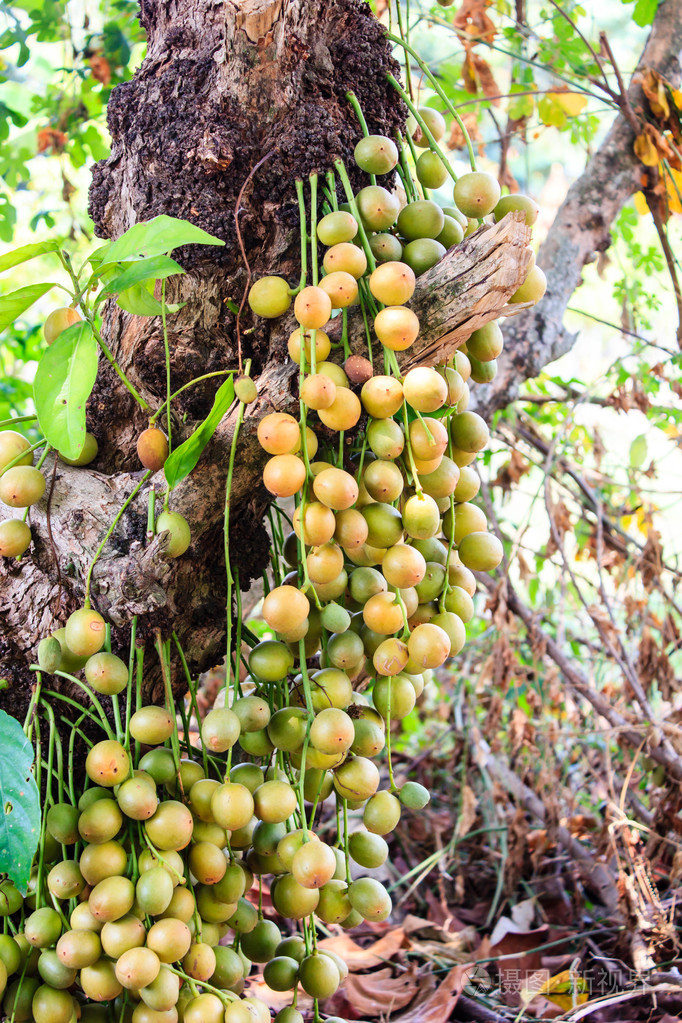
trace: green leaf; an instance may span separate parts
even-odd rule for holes
[[[118,239],[112,243],[103,255],[106,262],[118,262],[163,254],[187,244],[200,244],[224,246],[225,242],[211,235],[187,221],[164,215],[160,215],[148,221],[135,224]]]
[[[104,287],[102,295],[120,293],[144,281],[158,280],[177,274],[184,274],[185,270],[175,261],[166,255],[159,255],[136,262],[112,280]]]
[[[631,443],[629,455],[629,460],[631,468],[641,468],[645,461],[647,456],[648,450],[647,440],[645,435],[639,435]]]
[[[633,12],[633,20],[639,27],[645,27],[652,24],[658,8],[659,0],[637,0]]]
[[[34,401],[40,427],[49,443],[68,458],[77,458],[82,449],[86,432],[85,405],[94,385],[97,373],[98,347],[90,326],[86,321],[72,326],[62,333],[43,355],[37,369],[34,384]]]
[[[159,316],[162,312],[162,305],[151,292],[149,282],[142,282],[131,287],[120,293],[117,298],[116,304],[125,311],[134,315],[147,316]],[[174,304],[166,303],[167,313],[175,313],[187,303],[180,303]]]
[[[0,256],[0,272],[4,271],[45,253],[50,252],[58,251],[60,246],[56,240],[48,240],[46,241],[22,246]]]
[[[0,331],[4,330],[9,326],[23,313],[29,308],[51,288],[56,286],[53,282],[24,287],[6,295],[0,296]]]
[[[234,398],[234,386],[231,374],[220,387],[215,396],[212,409],[204,421],[179,447],[172,451],[165,463],[164,471],[168,484],[171,489],[187,476],[195,467],[200,457]]]
[[[35,751],[18,722],[0,709],[0,873],[6,873],[22,894],[26,894],[33,858],[39,841],[41,816],[39,792],[31,771]]]

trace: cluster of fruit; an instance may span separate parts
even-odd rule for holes
[[[300,368],[300,418],[274,411],[258,423],[258,440],[269,457],[262,475],[267,490],[279,501],[295,500],[289,533],[273,532],[273,585],[263,599],[261,613],[273,636],[254,643],[246,658],[249,674],[239,682],[238,655],[230,673],[234,678],[200,725],[202,751],[182,760],[173,708],[147,706],[130,713],[126,726],[90,748],[85,766],[89,784],[75,805],[62,799],[50,806],[27,901],[7,882],[0,888],[0,914],[21,914],[20,931],[0,939],[0,986],[6,987],[3,1009],[13,1020],[47,1023],[112,1019],[143,1023],[267,1023],[270,1009],[256,998],[242,996],[252,963],[264,964],[264,979],[274,991],[293,991],[293,1004],[278,1013],[278,1023],[303,1023],[296,1001],[299,986],[316,1001],[333,995],[346,974],[346,965],[317,943],[317,922],[347,928],[388,918],[392,899],[380,881],[362,874],[386,862],[389,836],[405,809],[422,810],[430,794],[413,780],[397,786],[390,757],[394,726],[411,713],[436,669],[461,650],[474,609],[475,571],[494,571],[504,553],[476,503],[480,479],[471,465],[490,437],[485,420],[468,408],[470,383],[492,380],[503,337],[496,322],[476,330],[446,366],[400,369],[396,355],[415,343],[421,324],[410,306],[417,279],[486,218],[520,208],[532,224],[538,209],[526,196],[502,197],[493,177],[474,171],[456,182],[453,207],[445,209],[413,190],[402,210],[394,193],[372,182],[339,209],[334,189],[319,224],[315,201],[302,243],[311,246],[312,284],[292,289],[282,277],[268,276],[253,284],[248,299],[254,313],[270,318],[283,315],[293,303],[298,327],[288,339],[289,355]],[[100,613],[86,605],[38,646],[41,671],[83,672],[93,693],[115,698],[132,685],[128,664],[106,649],[107,627]],[[46,485],[25,438],[7,431],[0,438],[0,500],[25,508],[41,497]],[[364,357],[347,353],[343,366],[333,360],[330,321],[358,303],[379,344]],[[369,135],[356,146],[356,163],[370,175],[390,173],[401,157],[392,139]],[[165,435],[152,423],[137,443],[141,462],[150,472],[161,468],[169,452]],[[165,510],[156,529],[169,532],[168,555],[181,556],[190,544],[189,526],[181,516]],[[17,556],[27,550],[31,534],[23,521],[0,523],[0,554]],[[416,159],[416,175],[424,190],[444,182],[440,155],[428,149]],[[297,924],[296,933],[285,933],[262,913],[262,884],[267,877],[276,913]],[[534,267],[512,301],[535,301],[543,294],[543,274]],[[242,402],[255,400],[253,381],[239,377],[234,390]],[[423,109],[432,139],[445,129],[435,110]],[[387,750],[388,780],[385,784],[375,759]],[[318,242],[325,246],[322,278],[317,275]],[[383,373],[373,366],[382,351]],[[285,503],[278,522],[289,520]]]

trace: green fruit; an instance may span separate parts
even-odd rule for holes
[[[378,768],[371,760],[361,757],[355,757],[344,762],[334,773],[334,787],[341,797],[353,801],[359,802],[370,798],[377,790],[380,778]]]
[[[320,899],[315,914],[325,923],[329,924],[342,923],[348,916],[352,910],[347,893],[347,884],[345,880],[339,879],[332,879],[319,890]]]
[[[80,671],[87,662],[88,656],[78,656],[70,649],[66,641],[66,632],[65,628],[60,628],[53,633],[53,638],[57,639],[60,644],[61,650],[61,661],[58,669],[73,674]]]
[[[172,878],[165,868],[157,866],[140,875],[136,885],[135,894],[137,904],[143,912],[151,916],[156,916],[164,912],[169,906],[173,893],[174,888]]]
[[[33,462],[33,453],[28,450],[31,446],[28,440],[18,433],[11,430],[4,430],[0,432],[0,473],[4,472],[7,466],[17,458],[16,465],[22,465],[32,466]]]
[[[216,959],[216,968],[209,980],[214,987],[231,989],[244,975],[244,964],[236,951],[226,946],[218,946],[213,949]]]
[[[328,956],[315,953],[304,958],[299,967],[298,980],[304,991],[312,997],[320,999],[329,997],[337,991],[341,979],[337,964]]]
[[[219,787],[212,796],[211,803],[211,810],[217,823],[228,830],[234,831],[244,827],[250,822],[254,812],[254,799],[252,793],[244,785],[232,782],[227,782]]]
[[[369,799],[364,809],[363,822],[368,831],[377,835],[385,835],[394,830],[400,820],[401,808],[399,800],[390,791],[382,790]]]
[[[353,240],[357,234],[358,226],[357,222],[350,212],[336,211],[325,215],[317,224],[317,235],[322,244],[329,246]]]
[[[386,233],[379,233],[371,236],[369,240],[370,248],[378,264],[393,261],[400,261],[402,257],[403,248],[398,238],[393,235]]]
[[[21,953],[18,944],[10,934],[0,934],[0,961],[2,961],[6,969],[7,975],[10,976],[16,972],[20,968],[21,962]]]
[[[372,699],[375,707],[384,719],[401,720],[411,712],[415,704],[415,695],[414,688],[408,679],[399,674],[392,677],[384,677],[376,679],[372,692]]]
[[[321,624],[329,633],[343,633],[347,631],[350,625],[351,617],[348,611],[335,602],[331,602],[324,607],[321,614]]]
[[[531,269],[523,283],[511,297],[508,303],[522,303],[529,302],[536,304],[545,294],[547,287],[547,280],[545,275],[541,268],[535,265]],[[0,486],[2,481],[0,478]]]
[[[234,383],[235,396],[244,404],[250,404],[257,400],[258,394],[257,386],[251,377],[244,375],[237,377]]]
[[[6,990],[2,1005],[5,1016],[17,1023],[25,1023],[32,1019],[32,1003],[34,995],[40,984],[38,978],[26,976],[14,981]]]
[[[190,546],[191,540],[191,532],[186,519],[178,512],[163,511],[156,520],[156,534],[169,533],[164,551],[168,557],[175,558],[184,554]]]
[[[150,705],[139,709],[132,715],[129,725],[129,730],[132,737],[145,745],[160,745],[170,738],[173,733],[175,725],[173,717],[164,707]]]
[[[266,984],[274,991],[288,991],[295,987],[298,977],[299,963],[295,960],[285,956],[277,956],[265,965],[263,973],[263,978]]]
[[[443,228],[436,240],[447,250],[458,244],[463,240],[464,232],[460,223],[451,216],[445,215]]]
[[[457,586],[452,586],[448,591],[445,598],[445,610],[453,612],[464,622],[468,622],[472,619],[474,612],[474,607],[472,599],[468,592],[461,587]]]
[[[463,624],[460,618],[454,613],[448,611],[444,611],[436,615],[431,619],[431,623],[443,629],[446,633],[450,641],[450,656],[454,656],[461,651],[466,641],[466,632]]]
[[[516,194],[502,196],[495,207],[493,211],[494,218],[497,223],[500,220],[508,213],[514,211],[520,211],[524,212],[526,225],[530,227],[536,222],[539,212],[539,206],[531,197],[518,193]]]
[[[477,413],[470,411],[465,411],[452,416],[450,423],[450,431],[452,440],[456,447],[463,451],[472,453],[481,451],[489,441],[489,429],[485,421]]]
[[[501,354],[503,347],[503,337],[501,329],[496,321],[491,321],[472,333],[467,342],[467,353],[480,362],[488,362],[495,359]]]
[[[284,917],[300,920],[314,912],[319,901],[319,893],[317,889],[308,889],[298,883],[291,873],[277,878],[273,893],[273,903],[278,913]]]
[[[436,142],[440,141],[444,136],[446,131],[446,123],[440,112],[430,107],[423,106],[418,108],[419,115]],[[425,148],[430,145],[430,141],[413,115],[410,114],[407,121],[407,131],[413,137],[416,147]]]
[[[492,572],[498,567],[502,560],[504,551],[502,544],[495,535],[481,531],[474,531],[463,538],[458,548],[458,555],[463,565],[473,571]]]
[[[247,696],[235,700],[231,709],[239,718],[241,733],[255,732],[266,728],[270,720],[271,712],[268,703],[259,697],[253,696]],[[243,734],[242,736],[242,747],[243,745]]]
[[[388,857],[388,844],[381,835],[367,831],[358,831],[351,834],[349,840],[349,851],[352,858],[358,865],[369,869],[381,866]]]
[[[100,936],[102,947],[110,959],[120,959],[125,952],[132,948],[139,948],[143,945],[147,935],[143,923],[134,916],[127,916],[115,921],[111,921],[103,925]]]
[[[140,989],[140,996],[146,1006],[158,1013],[169,1012],[175,1008],[178,999],[180,980],[178,976],[162,965],[157,977],[148,985]]]
[[[500,199],[500,187],[496,179],[491,175],[485,172],[471,172],[460,176],[454,187],[453,198],[459,210],[467,217],[481,219],[493,211]]]
[[[370,135],[361,139],[355,147],[354,154],[355,161],[359,168],[368,173],[378,175],[387,174],[395,168],[398,162],[399,155],[396,145],[390,138],[380,135]]]
[[[38,961],[38,971],[42,980],[52,988],[61,989],[69,988],[75,981],[77,974],[77,970],[65,966],[60,960],[55,950],[45,948],[42,952]]]
[[[275,1017],[275,1023],[304,1023],[304,1017],[297,1009],[292,1006],[286,1006],[277,1013]]]
[[[31,1009],[34,1023],[69,1023],[74,1013],[74,1005],[72,997],[68,992],[51,987],[47,985],[39,986],[33,996]]]
[[[373,547],[386,548],[397,543],[402,538],[403,524],[401,515],[398,509],[387,503],[376,502],[365,506],[360,510],[367,523],[368,529],[367,542]]]
[[[36,503],[43,497],[46,486],[45,478],[39,470],[28,465],[16,465],[0,475],[0,500],[10,507],[23,508],[31,506]]]
[[[225,1008],[222,1001],[215,995],[208,993],[204,993],[187,1002],[183,1013],[184,1023],[225,1023]]]
[[[245,786],[253,793],[258,786],[262,784],[265,779],[262,769],[254,764],[244,762],[233,767],[230,773],[230,780]]]
[[[75,897],[81,893],[85,887],[85,881],[77,864],[73,861],[62,861],[51,868],[47,877],[47,885],[50,892],[55,898],[61,900]]]
[[[72,613],[67,621],[65,629],[65,640],[70,650],[78,657],[89,657],[99,651],[104,643],[106,632],[106,625],[101,615],[92,609],[82,608]]]
[[[62,931],[62,922],[59,913],[51,907],[44,907],[34,911],[26,920],[24,924],[24,932],[26,939],[32,946],[44,949],[57,943]]]
[[[307,724],[307,713],[303,708],[295,707],[284,707],[274,713],[270,721],[267,730],[269,738],[275,748],[287,752],[292,752],[301,748],[305,739]]]
[[[25,522],[19,519],[7,519],[0,523],[0,557],[19,557],[24,554],[30,545],[32,538],[30,528]]]
[[[186,847],[191,840],[193,828],[193,818],[188,808],[178,801],[168,800],[161,803],[153,816],[144,822],[143,826],[151,842],[157,849],[178,851]]]
[[[274,682],[282,680],[292,670],[294,663],[293,655],[287,646],[282,642],[271,640],[265,640],[256,645],[249,654],[249,670],[254,676],[267,682]]]
[[[439,156],[433,151],[428,150],[419,155],[416,164],[416,171],[417,177],[421,184],[430,189],[438,189],[444,184],[448,176],[448,170]]]
[[[403,254],[403,260],[413,271],[418,278],[438,263],[446,253],[446,247],[436,238],[419,238],[406,245]]]
[[[161,966],[159,958],[152,949],[143,947],[134,947],[121,954],[115,965],[115,971],[118,981],[127,989],[138,990],[151,984],[159,974]]]
[[[475,359],[473,355],[469,355],[469,359],[471,366],[471,378],[474,383],[483,384],[491,383],[495,378],[497,374],[497,364],[496,360],[492,360],[484,362]]]
[[[94,435],[87,431],[86,433],[80,453],[74,458],[69,458],[59,452],[59,459],[66,464],[74,466],[85,466],[93,462],[98,453],[98,442]]]
[[[438,204],[430,200],[418,200],[409,204],[402,209],[398,218],[398,229],[402,236],[409,242],[417,239],[428,238],[436,239],[443,229],[444,225],[444,214]]]
[[[276,318],[284,314],[290,307],[292,299],[287,281],[277,276],[266,276],[256,281],[250,288],[248,298],[249,306],[256,315],[266,318]]]
[[[423,809],[430,801],[430,795],[427,789],[423,785],[408,780],[399,791],[400,802],[409,809],[416,810]]]
[[[241,949],[250,960],[260,963],[266,963],[275,957],[275,951],[281,940],[281,933],[275,922],[268,920],[260,920],[250,932],[242,935],[241,942]]]
[[[79,865],[82,874],[88,884],[93,886],[108,877],[121,875],[125,873],[127,865],[127,853],[122,844],[116,841],[109,840],[100,844],[90,844],[86,846],[80,856]]]
[[[122,659],[110,652],[103,651],[90,657],[85,664],[84,673],[88,682],[96,692],[106,695],[117,695],[126,688],[128,681],[128,668]]]
[[[261,820],[277,823],[287,820],[295,810],[297,805],[297,798],[295,789],[287,782],[279,780],[267,781],[256,790],[253,795],[255,815]]]
[[[371,185],[362,189],[356,196],[356,203],[365,228],[374,231],[383,231],[393,225],[398,217],[399,205],[397,198],[385,188],[377,185]]]
[[[134,777],[123,782],[117,793],[117,803],[125,815],[134,820],[145,820],[151,817],[157,809],[158,801],[153,784],[141,778]]]
[[[188,952],[183,959],[182,963],[184,971],[195,980],[208,981],[215,972],[217,961],[216,955],[211,945],[204,942],[193,942]]]
[[[372,878],[366,877],[354,881],[349,888],[349,898],[352,906],[366,921],[381,922],[387,919],[390,914],[392,907],[391,899],[386,890],[379,882]]]
[[[68,845],[74,844],[79,839],[78,822],[78,809],[68,803],[55,803],[49,809],[46,816],[46,825],[48,833],[61,844]]]
[[[135,889],[133,884],[128,878],[117,875],[113,875],[99,882],[93,889],[88,899],[89,908],[96,919],[104,923],[117,920],[129,913],[132,908],[135,898]]]
[[[56,952],[61,962],[69,968],[78,969],[91,965],[101,957],[102,951],[102,946],[99,935],[95,931],[85,930],[69,930],[60,937],[56,946]]]
[[[168,749],[160,748],[148,751],[140,760],[139,765],[140,769],[151,775],[151,776],[158,785],[167,784],[175,778],[176,772],[172,751]]]

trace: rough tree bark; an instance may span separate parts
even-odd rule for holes
[[[309,0],[177,0],[172,4],[142,0],[141,17],[148,34],[148,56],[132,81],[115,89],[108,108],[113,154],[94,170],[90,210],[100,237],[115,238],[134,223],[163,213],[188,219],[225,241],[224,248],[189,247],[175,254],[188,273],[170,288],[169,300],[187,303],[169,322],[173,389],[203,373],[237,366],[235,318],[225,303],[241,301],[247,279],[235,229],[235,207],[239,190],[257,163],[266,157],[247,187],[238,220],[253,276],[276,271],[294,281],[298,276],[298,218],[293,181],[326,169],[339,156],[352,168],[352,149],[361,131],[344,95],[354,89],[372,130],[391,134],[404,123],[405,110],[386,82],[386,71],[396,70],[381,28],[362,0],[334,0],[322,5]],[[40,638],[57,627],[82,600],[84,577],[93,554],[113,518],[140,479],[134,443],[146,420],[105,363],[89,406],[89,425],[99,440],[100,454],[92,467],[77,470],[57,463],[50,507],[52,542],[48,538],[46,501],[31,509],[34,543],[29,557],[0,566],[0,674],[11,681],[0,706],[21,717],[33,682],[28,667]],[[227,460],[234,427],[234,412],[225,418],[193,474],[173,492],[172,506],[189,518],[194,543],[184,557],[171,562],[163,556],[163,537],[146,542],[147,487],[126,512],[93,573],[93,603],[114,625],[114,648],[126,648],[130,616],[140,615],[139,636],[148,641],[154,628],[177,631],[193,671],[220,660],[225,630],[225,566],[222,557],[222,514]],[[495,227],[480,229],[421,279],[413,305],[424,330],[406,360],[436,361],[446,356],[479,325],[500,314],[526,272],[528,231],[514,214]],[[256,422],[270,409],[292,409],[296,400],[295,374],[286,360],[286,343],[293,321],[252,321],[247,314],[242,323],[243,357],[252,359],[259,393],[241,431],[232,496],[231,544],[242,588],[259,576],[268,556],[268,537],[261,523],[268,498],[260,483],[262,455],[255,441]],[[502,405],[513,391],[508,381],[529,377],[557,352],[546,336],[537,354],[534,330],[559,335],[561,315],[585,260],[606,242],[609,220],[634,188],[632,167],[597,227],[560,213],[541,256],[550,278],[550,300],[508,332],[508,366],[479,402],[489,409]],[[111,304],[105,314],[105,337],[125,371],[155,411],[165,398],[165,365],[160,322],[129,315]],[[187,390],[174,405],[173,436],[181,440],[208,411],[217,385],[212,381]],[[606,143],[612,161],[630,153],[632,138],[617,124]],[[145,681],[147,698],[159,696],[160,678],[152,669]],[[353,348],[362,344],[359,325],[350,328]],[[358,171],[350,171],[354,187],[368,183]],[[161,494],[161,475],[150,482]],[[559,277],[574,283],[559,289]]]

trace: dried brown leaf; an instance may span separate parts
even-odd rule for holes
[[[346,932],[323,940],[318,943],[321,948],[325,948],[335,952],[345,960],[351,972],[370,969],[384,964],[398,952],[405,942],[405,931],[402,926],[390,930],[377,941],[367,948],[363,948]]]

